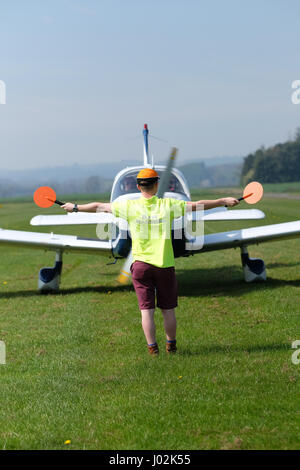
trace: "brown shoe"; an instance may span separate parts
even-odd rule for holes
[[[158,345],[156,342],[155,344],[150,346],[148,344],[147,348],[148,346],[148,351],[150,355],[157,355],[159,354],[159,350]]]
[[[176,344],[176,340],[175,340],[171,342],[166,342],[166,352],[169,353],[176,353],[177,349]]]

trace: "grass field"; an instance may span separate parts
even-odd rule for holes
[[[267,267],[268,280],[264,283],[246,284],[243,280],[239,250],[230,250],[193,256],[176,260],[179,287],[178,330],[178,355],[170,357],[165,355],[161,313],[156,311],[158,339],[161,349],[160,357],[148,357],[142,331],[135,293],[131,286],[121,287],[114,281],[121,264],[107,266],[102,257],[83,255],[65,255],[60,294],[41,296],[37,291],[38,272],[41,267],[53,265],[54,253],[15,248],[11,249],[0,247],[0,338],[6,345],[6,365],[0,365],[0,449],[171,449],[300,449],[300,366],[292,363],[291,343],[300,338],[300,238],[250,247],[250,257],[263,257]],[[300,219],[300,190],[291,189],[289,198],[276,197],[276,187],[272,187],[257,206],[268,214],[265,220],[207,224],[206,230],[210,232]],[[32,202],[3,202],[0,211],[0,228],[32,230],[29,219],[40,212]],[[78,234],[95,238],[95,228],[91,226],[40,228],[40,231]],[[203,197],[215,197],[219,190],[193,195],[194,200]],[[84,195],[79,201],[96,198]],[[52,208],[51,214],[60,210]]]

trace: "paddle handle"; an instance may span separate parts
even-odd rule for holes
[[[58,200],[55,200],[54,202],[59,205],[61,206],[65,204],[65,203]]]
[[[240,201],[249,197],[253,195],[253,193],[249,193],[249,194],[240,198],[237,199]]]
[[[247,195],[242,197],[238,198],[238,201],[241,201],[253,195],[253,193],[251,193]],[[228,207],[226,204],[225,207]]]

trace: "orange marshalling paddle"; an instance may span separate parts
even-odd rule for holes
[[[260,201],[263,195],[263,189],[262,185],[258,182],[253,182],[249,183],[245,188],[243,193],[243,197],[242,197],[237,200],[245,200],[249,204],[254,204]]]
[[[254,204],[258,202],[259,202],[263,195],[263,188],[261,184],[257,182],[251,182],[244,188],[243,195],[242,197],[238,198],[238,201],[247,200],[245,201],[249,204]]]
[[[46,186],[43,186],[38,188],[35,192],[33,197],[34,201],[39,207],[44,208],[48,208],[56,204],[61,205],[59,206],[66,204],[56,199],[56,195],[55,191],[51,188]]]

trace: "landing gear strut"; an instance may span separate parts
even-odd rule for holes
[[[44,293],[55,292],[59,292],[60,277],[62,269],[62,252],[58,251],[56,254],[55,263],[54,267],[49,267],[43,268],[39,271],[38,288],[40,292]]]
[[[241,250],[241,257],[244,274],[245,282],[263,281],[267,280],[266,279],[266,269],[263,259],[258,259],[250,258],[248,252],[247,247],[242,245]]]

